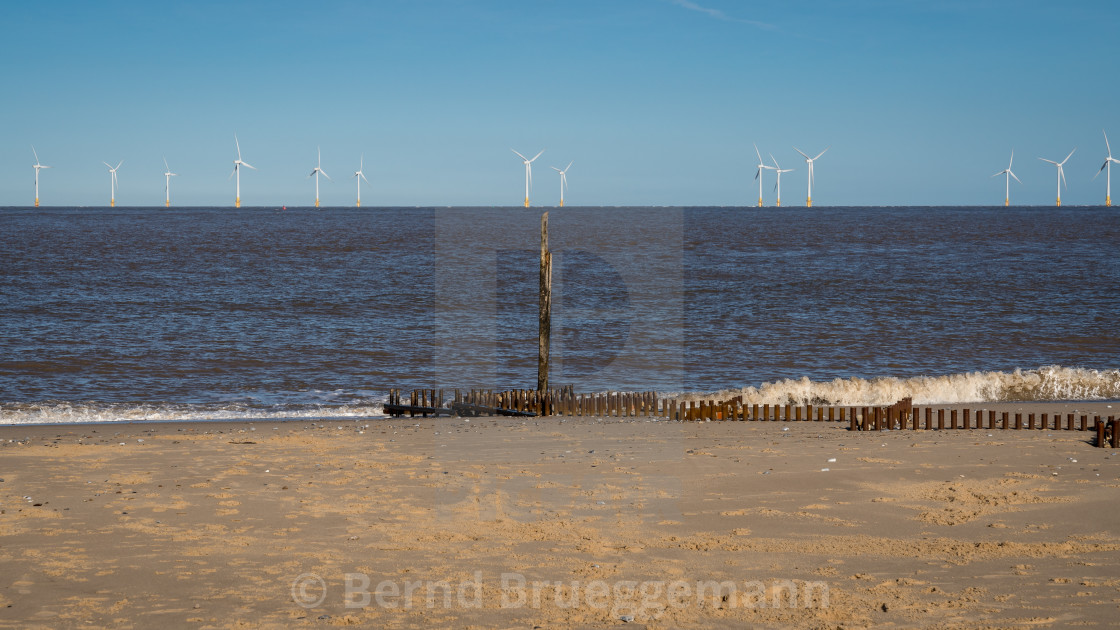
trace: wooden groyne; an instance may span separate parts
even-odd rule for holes
[[[491,390],[456,390],[446,399],[443,390],[413,390],[405,403],[401,390],[390,390],[389,401],[384,407],[386,414],[397,417],[516,415],[522,416],[658,418],[679,421],[787,422],[825,422],[846,424],[851,431],[871,431],[898,430],[923,431],[965,430],[1096,431],[1096,446],[1120,448],[1120,421],[1117,417],[1067,413],[1031,413],[913,406],[907,398],[889,406],[852,406],[744,403],[741,396],[723,400],[684,400],[660,397],[654,392],[623,392],[577,393],[568,387],[540,392],[532,390],[511,390],[495,392]]]

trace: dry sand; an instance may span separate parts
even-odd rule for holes
[[[681,423],[635,419],[404,419],[339,423],[224,423],[2,427],[0,435],[0,627],[415,627],[768,627],[1096,627],[1120,623],[1120,452],[1091,447],[1091,432],[989,430],[852,433],[838,423]],[[1066,407],[1039,404],[1024,409],[1053,413]]]

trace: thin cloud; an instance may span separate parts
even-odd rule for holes
[[[720,10],[701,6],[690,0],[671,0],[671,2],[683,8],[702,13],[716,19],[723,21],[746,24],[767,30],[776,30],[775,26],[771,24],[759,21],[737,18],[729,16]]]

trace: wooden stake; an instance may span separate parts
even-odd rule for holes
[[[541,219],[540,281],[539,310],[539,347],[537,391],[544,391],[548,389],[550,351],[552,288],[552,261],[548,238],[548,212],[544,212]]]

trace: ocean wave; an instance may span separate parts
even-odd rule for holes
[[[135,422],[250,421],[322,420],[369,418],[383,417],[382,404],[331,406],[287,406],[283,408],[255,408],[181,404],[153,405],[142,405],[56,402],[39,404],[0,404],[0,425],[76,424],[123,423]]]
[[[888,405],[908,396],[919,405],[1019,401],[1067,401],[1120,399],[1120,369],[1101,370],[1056,366],[1045,366],[1035,369],[1019,369],[1009,372],[991,371],[905,378],[883,377],[867,379],[855,377],[828,381],[813,381],[807,378],[789,379],[710,394],[681,395],[680,399],[727,398],[742,395],[745,402],[752,404],[801,404],[851,406]]]

